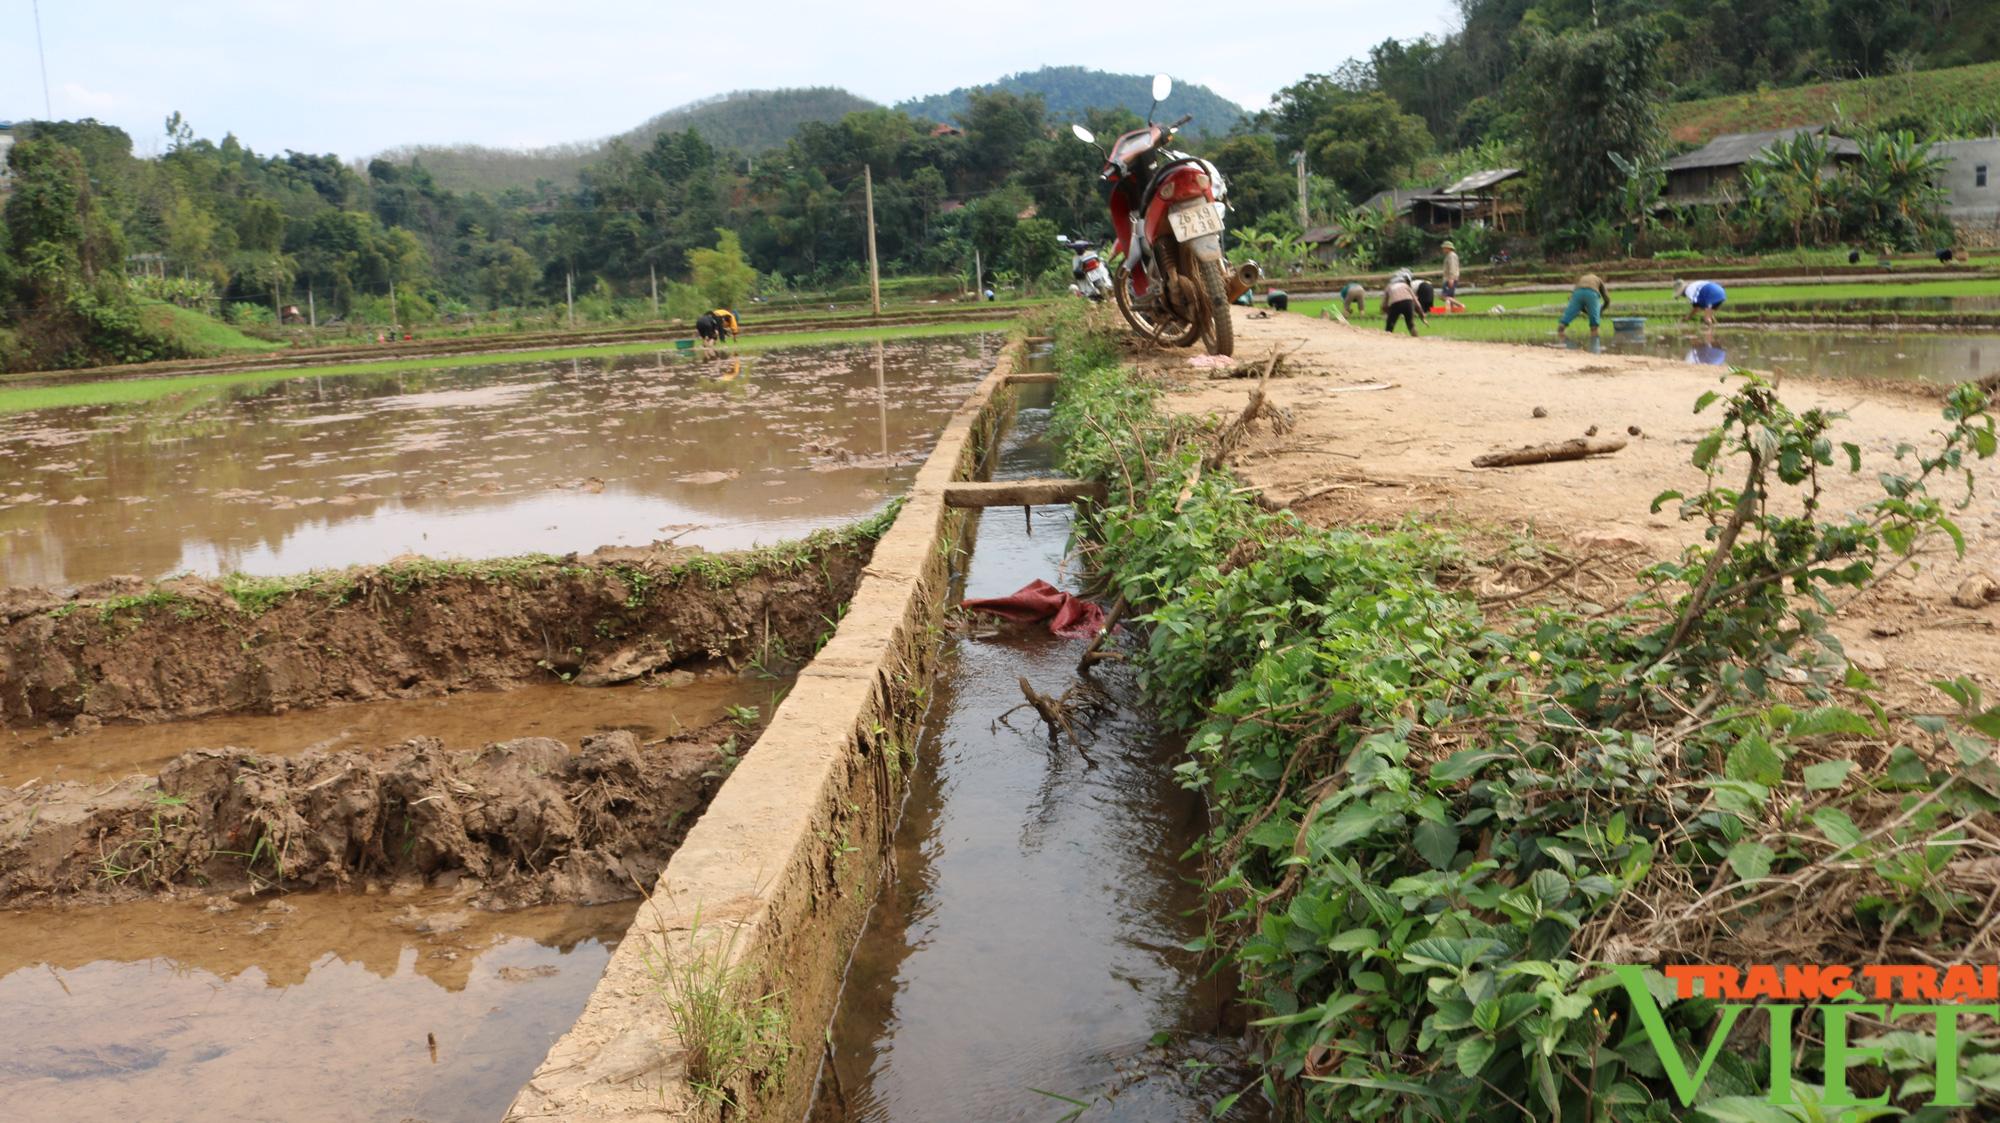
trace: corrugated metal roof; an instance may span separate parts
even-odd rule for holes
[[[1362,205],[1366,209],[1372,210],[1379,209],[1386,203],[1392,203],[1395,211],[1401,213],[1410,210],[1417,200],[1435,195],[1437,189],[1431,188],[1401,189],[1380,191],[1368,198]]]
[[[1828,130],[1827,125],[1813,125],[1758,132],[1718,136],[1699,149],[1669,159],[1664,166],[1670,171],[1739,166],[1749,163],[1761,152],[1800,133],[1822,134]],[[1854,155],[1859,153],[1859,145],[1851,139],[1829,135],[1830,146],[1834,155]]]
[[[1301,236],[1301,241],[1307,244],[1322,244],[1335,241],[1341,233],[1341,227],[1334,225],[1324,225],[1310,228]]]
[[[1503,168],[1475,172],[1443,188],[1442,194],[1466,194],[1482,191],[1521,174],[1521,168]]]

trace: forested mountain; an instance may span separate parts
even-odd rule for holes
[[[959,122],[967,110],[971,92],[1001,90],[1019,95],[1040,95],[1049,115],[1058,121],[1080,120],[1085,110],[1123,108],[1144,117],[1150,105],[1151,76],[1116,74],[1079,66],[1052,66],[1003,77],[993,82],[899,103],[897,108],[911,115],[938,121]],[[1226,134],[1245,114],[1244,109],[1202,85],[1177,80],[1168,106],[1175,117],[1189,112],[1195,116],[1187,129],[1192,133],[1216,136]]]
[[[735,91],[667,111],[616,137],[522,150],[473,145],[408,145],[384,151],[377,157],[396,164],[420,163],[438,185],[454,190],[496,193],[511,188],[533,189],[542,180],[560,188],[574,187],[584,169],[603,158],[616,140],[641,150],[661,134],[696,130],[712,145],[750,155],[781,148],[808,122],[834,123],[850,112],[876,108],[878,104],[834,86],[790,89]],[[1056,121],[1081,120],[1085,110],[1121,107],[1143,115],[1150,104],[1150,76],[1121,75],[1068,65],[1008,76],[991,83],[906,102],[897,107],[915,118],[962,123],[973,89],[1041,95],[1048,115]],[[1170,106],[1174,113],[1193,112],[1192,134],[1224,135],[1245,114],[1242,108],[1199,85],[1177,82]]]
[[[1460,0],[1462,27],[1448,36],[1384,42],[1326,76],[1336,85],[1356,92],[1380,91],[1423,122],[1439,146],[1453,148],[1492,139],[1509,128],[1507,86],[1540,38],[1598,31],[1650,31],[1658,35],[1649,61],[1663,77],[1662,97],[1682,101],[1748,91],[1964,65],[2000,59],[2000,0],[1747,0],[1720,4],[1699,0]]]
[[[811,88],[737,91],[704,99],[660,114],[616,137],[524,150],[471,145],[409,145],[385,151],[378,157],[397,164],[421,163],[439,185],[455,190],[495,193],[512,187],[532,188],[540,181],[572,188],[585,168],[602,158],[615,140],[642,149],[660,134],[694,129],[717,145],[752,155],[783,146],[803,123],[834,123],[850,112],[876,107],[875,103],[835,87]]]

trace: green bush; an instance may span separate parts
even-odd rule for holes
[[[1229,958],[1255,1021],[1266,1095],[1287,1119],[1664,1122],[1685,1112],[1606,962],[1644,961],[1698,941],[1765,962],[1771,936],[1810,893],[1856,903],[1822,923],[1807,961],[1952,956],[1987,902],[1957,891],[1967,817],[1994,813],[2000,781],[1991,742],[1937,718],[1890,714],[1827,628],[1834,589],[1862,589],[1910,565],[1928,539],[1959,540],[1932,488],[1995,452],[1995,425],[1976,389],[1955,393],[1933,448],[1900,450],[1882,475],[1883,496],[1852,518],[1827,518],[1818,503],[1822,474],[1859,468],[1859,449],[1834,442],[1835,413],[1792,414],[1755,375],[1697,404],[1722,416],[1693,454],[1709,485],[1679,502],[1682,515],[1714,526],[1708,544],[1648,571],[1644,591],[1625,606],[1480,604],[1443,580],[1463,559],[1451,535],[1420,523],[1389,531],[1325,530],[1256,506],[1229,474],[1203,462],[1213,433],[1208,423],[1161,417],[1157,391],[1119,368],[1116,347],[1058,309],[1059,394],[1052,428],[1070,471],[1106,482],[1111,498],[1091,519],[1093,566],[1139,613],[1134,668],[1161,718],[1189,732],[1180,778],[1208,798],[1212,825],[1200,846],[1213,926],[1204,946]],[[1740,1115],[1731,1097],[1760,1096],[1761,1044],[1724,1051],[1705,1078],[1702,1110],[1710,1119],[1794,1119],[1782,1111]],[[1667,1031],[1696,1058],[1711,1039],[1714,1005],[1700,998],[1666,1004]],[[1898,1098],[1914,1106],[1928,1099],[1922,1033],[1889,1061]],[[1969,683],[1946,684],[1981,729],[2000,729]],[[1868,776],[1854,759],[1887,743],[1886,775]],[[1962,1075],[1962,1094],[1993,1097],[2000,1083]],[[2000,1072],[1989,1056],[1964,1071]]]
[[[265,303],[243,301],[228,303],[224,309],[224,321],[233,325],[258,325],[269,326],[275,324],[276,318],[271,308]]]

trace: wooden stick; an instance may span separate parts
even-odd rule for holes
[[[1106,494],[1102,484],[1090,480],[1045,478],[1019,480],[958,482],[946,484],[945,501],[947,506],[962,508],[1045,505],[1070,502],[1085,498],[1101,500]]]
[[[1081,657],[1078,666],[1079,673],[1089,671],[1097,662],[1122,658],[1115,652],[1106,652],[1100,651],[1127,609],[1127,602],[1121,594],[1114,602],[1106,617],[1102,630],[1093,640]]]
[[[1587,437],[1540,445],[1528,446],[1512,451],[1491,453],[1476,457],[1472,462],[1475,467],[1486,468],[1533,465],[1552,462],[1578,460],[1593,456],[1613,453],[1625,447],[1627,442],[1623,437]]]

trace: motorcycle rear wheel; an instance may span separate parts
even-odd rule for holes
[[[1137,296],[1131,291],[1132,277],[1128,266],[1121,265],[1113,279],[1114,296],[1121,314],[1140,335],[1168,346],[1179,347],[1192,346],[1202,334],[1202,325],[1198,323],[1184,323],[1168,316],[1157,322],[1136,308]]]
[[[1208,318],[1210,322],[1204,327],[1203,338],[1210,355],[1231,356],[1233,352],[1233,324],[1228,296],[1228,287],[1219,262],[1204,260],[1198,263],[1203,292],[1208,301],[1209,309]]]

